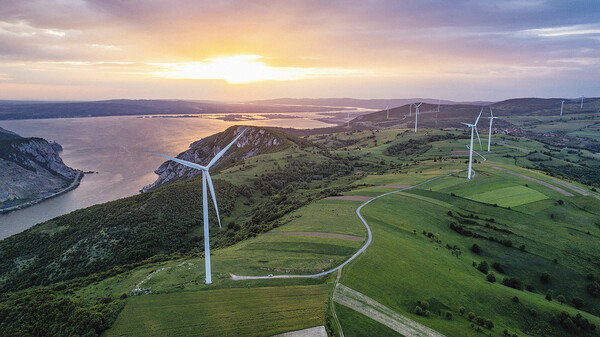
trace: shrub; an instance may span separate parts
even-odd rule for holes
[[[424,315],[424,311],[423,310],[420,306],[416,306],[414,310],[414,313],[420,316],[423,316]]]
[[[558,295],[556,299],[558,299],[556,300],[562,304],[566,302],[566,300],[564,296],[562,295]]]
[[[532,285],[527,285],[526,288],[526,290],[530,292],[534,292],[535,289],[534,288]]]
[[[487,274],[489,270],[489,266],[487,262],[484,260],[478,265],[477,269],[481,272],[485,274]]]
[[[504,273],[504,270],[501,264],[497,262],[495,262],[492,264],[492,268],[501,273]]]
[[[475,318],[475,314],[473,312],[469,312],[468,314],[468,318],[471,320],[473,320]]]
[[[488,329],[492,329],[494,326],[494,325],[493,321],[492,321],[488,319],[485,321],[485,325]]]
[[[465,314],[466,310],[467,309],[463,306],[462,305],[459,309],[459,312],[461,316]]]
[[[490,272],[486,277],[487,281],[491,282],[492,283],[496,282],[496,279],[494,275],[494,272]]]
[[[544,284],[546,284],[550,283],[550,275],[546,272],[545,272],[541,274],[540,278],[540,282]]]
[[[427,301],[423,300],[422,301],[418,301],[418,303],[424,310],[428,310],[430,307],[429,303]]]
[[[502,284],[508,287],[514,288],[515,289],[522,290],[522,281],[517,277],[508,277],[503,279]]]
[[[451,311],[446,311],[445,314],[445,318],[448,320],[452,320],[452,318],[453,316]]]
[[[476,254],[480,254],[481,253],[481,249],[477,244],[473,244],[471,248],[471,251]]]
[[[519,303],[519,298],[516,296],[515,295],[512,299],[513,302],[515,303]]]
[[[521,245],[520,247],[519,245],[519,250],[521,251],[525,251],[526,248],[525,245]]]
[[[560,199],[556,202],[560,205],[563,205],[564,203],[564,201]]]
[[[545,296],[545,299],[548,301],[552,301],[552,296],[551,292],[547,292]]]
[[[584,303],[582,299],[580,298],[573,298],[572,301],[573,306],[578,309],[581,309],[584,305]]]
[[[537,312],[536,310],[532,308],[531,310],[530,308],[529,314],[533,317],[537,317]]]
[[[593,297],[600,297],[600,283],[596,282],[595,282],[588,284],[586,287],[587,292]]]

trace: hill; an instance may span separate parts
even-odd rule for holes
[[[79,177],[77,171],[65,165],[59,155],[61,148],[59,144],[49,142],[40,138],[24,138],[12,132],[0,128],[0,212],[27,206],[53,195],[76,182]]]

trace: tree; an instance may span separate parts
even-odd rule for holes
[[[550,283],[550,275],[546,272],[545,272],[541,274],[540,278],[540,282],[544,284],[546,284]]]
[[[552,301],[552,296],[551,292],[547,292],[546,296],[545,294],[545,299],[548,301]]]
[[[452,320],[452,318],[453,316],[451,311],[446,311],[445,314],[445,318],[448,320]]]
[[[459,309],[459,312],[461,316],[465,314],[466,310],[467,309],[463,306],[462,305]]]
[[[489,270],[489,266],[488,264],[485,260],[480,263],[479,264],[477,268],[479,271],[485,274],[487,274]]]
[[[481,253],[481,249],[477,244],[473,244],[471,248],[471,251],[476,254],[480,254]]]
[[[575,308],[580,309],[584,306],[584,303],[582,299],[577,297],[572,299],[572,303]]]
[[[494,272],[493,271],[489,273],[486,277],[487,281],[492,282],[490,283],[495,283],[496,281],[496,279],[494,275]]]
[[[503,279],[502,284],[509,287],[520,290],[522,290],[522,281],[517,277],[507,277]]]
[[[565,297],[562,295],[558,295],[556,299],[558,299],[556,300],[562,304],[564,304],[566,301]]]

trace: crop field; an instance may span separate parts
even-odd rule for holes
[[[216,336],[246,336],[251,335],[266,336],[324,324],[329,287],[324,285],[304,286],[222,289],[208,291],[188,292],[134,297],[129,299],[126,307],[106,336],[182,336],[193,335]]]

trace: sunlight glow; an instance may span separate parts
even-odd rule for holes
[[[224,80],[232,84],[239,84],[271,80],[284,81],[341,75],[347,75],[359,72],[355,70],[322,68],[271,67],[259,60],[264,57],[257,55],[241,55],[221,58],[207,59],[201,62],[169,63],[151,63],[149,64],[160,68],[162,70],[150,73],[152,76],[175,79],[185,79]]]

